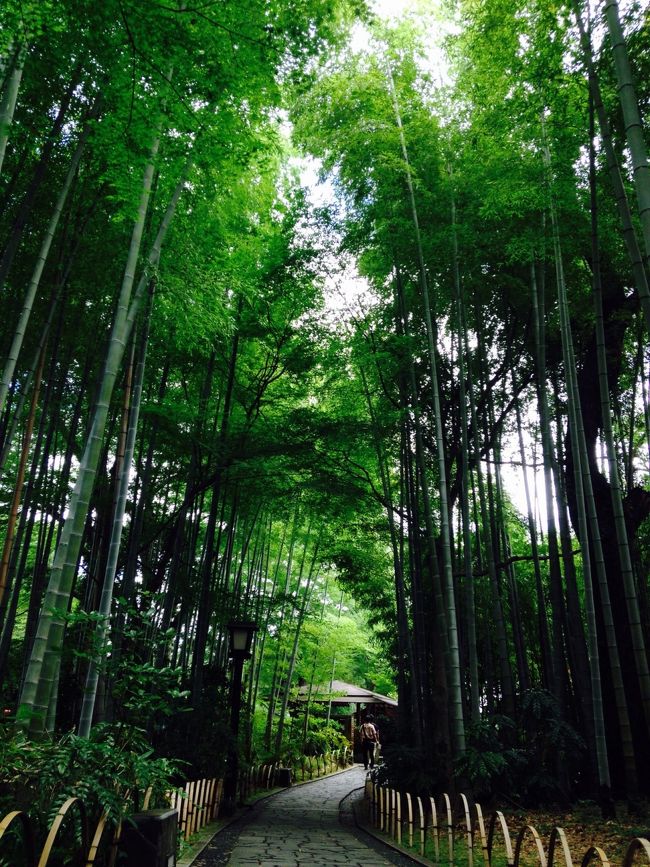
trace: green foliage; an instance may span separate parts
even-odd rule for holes
[[[329,724],[312,716],[305,741],[305,755],[316,755],[350,746],[350,743],[342,733],[340,725],[332,719]],[[321,723],[320,727],[317,723]]]
[[[378,525],[381,519],[369,510],[364,514],[359,514],[343,525],[338,525],[327,542],[327,554],[337,568],[339,583],[352,597],[370,613],[370,624],[375,632],[389,647],[394,635],[395,604],[392,585],[391,566],[387,549],[381,538]]]
[[[297,667],[297,675],[307,681],[311,679],[314,662],[316,663],[315,684],[319,685],[327,682],[331,674],[332,659],[335,658],[335,679],[373,689],[390,696],[394,693],[394,674],[390,660],[386,658],[385,645],[381,638],[382,628],[377,629],[369,623],[366,610],[359,604],[345,598],[340,612],[326,609],[323,618],[316,604],[310,619],[305,623]],[[323,604],[327,609],[328,598],[317,595],[318,604]]]
[[[69,638],[64,651],[66,692],[70,698],[84,687],[75,676],[75,667],[81,663],[83,672],[87,659],[95,659],[110,691],[110,713],[113,720],[132,728],[146,730],[150,736],[170,719],[189,710],[187,700],[190,692],[183,688],[183,672],[181,668],[153,662],[156,650],[173,637],[173,630],[158,635],[156,645],[150,648],[149,653],[143,650],[149,644],[153,623],[153,610],[145,608],[139,610],[122,598],[118,600],[118,613],[126,618],[119,635],[120,645],[117,654],[114,643],[101,647],[97,645],[93,625],[101,620],[101,615],[78,608],[65,615]],[[68,721],[68,708],[62,707],[60,714],[61,720]],[[144,593],[141,600],[153,603],[153,595]]]
[[[282,761],[289,763],[299,760],[301,756],[316,756],[350,746],[349,742],[342,733],[342,727],[334,720],[327,721],[326,717],[320,717],[313,714],[310,715],[307,733],[303,736],[301,718],[297,719],[283,747],[282,756]]]
[[[181,690],[178,686],[182,673],[181,669],[164,668],[148,663],[133,664],[121,662],[117,670],[113,688],[113,696],[117,705],[119,715],[128,719],[134,724],[145,724],[162,717],[171,717],[183,710],[188,710],[182,706],[189,695],[189,690]]]
[[[531,689],[522,695],[520,709],[520,729],[523,735],[522,742],[529,773],[520,785],[524,796],[529,802],[541,801],[546,802],[566,799],[569,788],[574,788],[582,759],[587,751],[585,741],[563,717],[557,700],[544,689]]]
[[[469,781],[476,800],[488,799],[497,791],[512,792],[517,776],[517,772],[523,765],[522,751],[507,743],[512,744],[516,733],[515,723],[507,717],[500,715],[481,720],[467,728],[468,742],[465,754],[457,759],[455,766],[455,772],[459,779]]]
[[[2,815],[12,809],[25,809],[43,831],[50,824],[61,805],[68,797],[80,797],[91,817],[97,819],[104,811],[113,825],[139,807],[148,788],[153,788],[152,804],[163,802],[174,776],[179,770],[178,764],[167,759],[154,757],[153,751],[142,730],[131,726],[116,724],[95,726],[87,740],[71,733],[59,737],[33,741],[6,724],[0,730],[0,811]]]
[[[558,704],[551,694],[542,689],[530,689],[521,696],[520,711],[516,722],[502,715],[487,716],[468,728],[468,747],[466,753],[456,761],[455,772],[458,778],[470,783],[474,796],[479,800],[496,800],[502,794],[528,804],[553,803],[566,800],[569,782],[575,785],[575,779],[570,779],[578,772],[585,749],[584,740],[562,717]]]
[[[230,719],[229,684],[224,673],[215,666],[205,668],[201,695],[189,706],[188,698],[177,706],[179,711],[157,717],[154,724],[150,726],[152,742],[157,754],[171,756],[180,761],[188,779],[213,778],[223,778],[226,770],[227,755],[233,741]],[[247,730],[247,706],[242,711],[241,733]],[[242,761],[248,761],[246,750],[241,748]]]
[[[444,760],[437,767],[437,773],[432,774],[429,769],[431,758],[431,751],[418,749],[409,744],[401,743],[382,744],[382,756],[385,762],[374,769],[372,773],[373,778],[380,784],[384,784],[422,796],[428,795],[432,792],[445,790],[447,786]]]

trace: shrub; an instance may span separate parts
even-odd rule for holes
[[[149,787],[153,789],[152,802],[163,802],[178,766],[168,759],[154,758],[152,750],[140,729],[123,725],[97,725],[87,739],[71,733],[55,738],[32,742],[21,732],[8,727],[0,729],[0,816],[13,809],[24,809],[42,830],[48,827],[62,804],[68,797],[80,797],[90,817],[97,819],[104,811],[112,824],[141,807],[144,794]]]
[[[477,799],[490,799],[496,790],[515,791],[516,781],[524,760],[522,752],[515,746],[516,736],[516,726],[513,720],[503,715],[492,715],[470,725],[466,728],[467,742],[466,751],[455,763],[455,775],[461,780],[469,784],[473,794]]]
[[[564,720],[557,702],[549,692],[541,689],[531,689],[521,695],[517,720],[501,715],[487,716],[467,728],[467,748],[465,754],[456,761],[455,771],[458,778],[468,783],[477,799],[490,799],[501,793],[530,805],[546,804],[566,800],[571,778],[579,773],[585,750],[584,742],[571,726]]]

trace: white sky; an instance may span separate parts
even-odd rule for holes
[[[387,19],[394,18],[400,18],[411,4],[409,0],[374,0],[372,6],[375,12],[382,17]]]

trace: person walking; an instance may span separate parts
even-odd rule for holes
[[[368,715],[360,727],[359,732],[361,737],[364,766],[365,769],[374,768],[375,760],[375,751],[379,741],[378,732],[374,724],[374,716]]]

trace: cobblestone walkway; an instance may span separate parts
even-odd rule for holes
[[[194,867],[210,867],[256,865],[264,867],[329,867],[336,864],[351,867],[384,867],[391,864],[406,865],[412,862],[378,843],[354,827],[348,795],[364,785],[366,773],[360,766],[346,772],[283,791],[255,805],[248,816],[217,835],[194,863]]]

